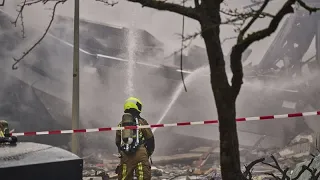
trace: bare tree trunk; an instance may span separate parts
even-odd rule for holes
[[[213,4],[214,1],[208,1],[206,5],[207,9],[206,15],[202,14],[201,28],[207,51],[211,73],[211,83],[217,109],[219,121],[220,141],[220,155],[221,171],[223,180],[242,180],[244,178],[241,172],[239,153],[239,146],[236,123],[235,121],[236,115],[235,101],[236,99],[228,80],[225,68],[225,63],[220,40],[220,28],[215,24],[219,24],[220,20],[219,10],[214,10],[215,8],[219,9],[220,7],[218,3]]]
[[[203,33],[203,37],[206,45],[209,61],[211,73],[211,83],[217,109],[219,122],[220,140],[220,151],[221,171],[223,180],[230,180],[243,179],[240,167],[239,149],[239,145],[237,132],[236,121],[235,123],[236,114],[235,99],[233,95],[232,89],[229,85],[225,69],[225,64],[223,54],[221,49],[219,37],[217,32],[218,26],[215,30],[208,30]],[[213,49],[216,51],[211,51]]]

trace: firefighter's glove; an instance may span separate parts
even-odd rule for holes
[[[148,157],[150,157],[153,153],[153,151],[147,151]]]
[[[120,169],[120,165],[117,165],[116,170],[115,168],[115,173],[118,174],[119,174]]]

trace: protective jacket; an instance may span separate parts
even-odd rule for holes
[[[4,120],[0,120],[0,137],[5,137],[6,134],[8,136],[9,135],[8,122]]]
[[[149,161],[149,157],[153,154],[155,146],[155,142],[153,134],[150,128],[145,128],[143,129],[139,129],[139,145],[134,153],[129,154],[124,152],[121,148],[121,131],[116,131],[116,135],[115,142],[118,148],[120,155],[121,153],[120,166],[118,172],[118,180],[133,180],[133,174],[135,171],[138,180],[151,180],[151,166]],[[138,115],[134,115],[138,118],[139,125],[148,125],[147,121]],[[118,126],[123,126],[120,122]],[[130,111],[125,111],[126,114]]]
[[[0,138],[3,137],[5,137],[3,132],[0,128]]]
[[[143,145],[147,150],[149,156],[151,156],[154,151],[155,146],[155,142],[153,134],[150,128],[145,128],[143,129],[139,129],[139,137],[141,145]],[[116,131],[116,137],[115,141],[118,148],[119,152],[121,152],[121,131],[119,130],[120,131]],[[144,119],[140,117],[139,118],[139,125],[148,125],[148,122]],[[118,126],[121,127],[122,125],[120,122]]]

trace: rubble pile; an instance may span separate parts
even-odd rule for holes
[[[318,145],[319,139],[319,134],[315,133],[313,134],[301,134],[297,136],[285,147],[281,149],[276,153],[274,153],[275,157],[276,157],[280,164],[287,167],[294,168],[297,164],[308,161],[312,157],[309,155],[314,154],[319,154],[319,143]]]
[[[193,149],[174,151],[178,153],[176,154],[168,156],[153,156],[152,159],[153,162],[152,167],[152,180],[171,180],[204,179],[220,179],[221,177],[220,173],[219,158],[220,150],[216,143],[211,147],[207,146],[199,147]],[[304,162],[310,159],[310,153],[316,154],[317,148],[317,144],[319,135],[311,134],[300,134],[295,138],[285,147],[281,149],[275,148],[264,149],[259,147],[247,147],[241,146],[239,150],[241,155],[241,161],[243,166],[253,161],[262,157],[269,157],[272,155],[276,157],[280,166],[294,169],[297,164]],[[88,180],[91,178],[97,178],[102,180],[107,179],[117,179],[117,174],[115,174],[115,170],[120,160],[116,157],[111,158],[109,155],[108,160],[100,160],[103,159],[92,156],[90,161],[90,158],[85,161],[90,163],[85,163],[83,173],[84,177]],[[265,175],[265,173],[277,173],[277,171],[263,164],[257,164],[252,173],[255,178],[260,180],[271,178]],[[272,159],[266,158],[266,162],[273,163]],[[93,165],[93,159],[95,159],[97,164]]]
[[[170,156],[156,156],[152,157],[152,179],[157,180],[172,179],[170,180],[180,179],[178,180],[189,179],[203,179],[207,178],[211,179],[213,175],[211,173],[216,172],[216,168],[211,165],[207,165],[200,169],[196,167],[196,162],[204,155],[196,150],[192,150],[187,153],[178,154]],[[94,161],[88,159],[87,164],[85,160],[83,175],[85,177],[84,179],[88,180],[91,178],[98,178],[102,179],[102,175],[109,179],[116,179],[117,175],[114,173],[116,168],[119,163],[119,159],[113,158],[115,159],[103,160],[103,164],[94,164],[96,165],[90,164]],[[219,177],[219,173],[213,173],[218,177]],[[201,149],[206,149],[205,147]],[[210,160],[209,162],[214,162]]]
[[[159,166],[153,166],[152,169],[152,178],[153,180],[174,179],[181,179],[186,178],[192,175],[192,172],[191,172],[189,167],[188,166],[184,166],[180,164],[171,164],[173,165]]]
[[[181,152],[181,154],[177,154],[169,156],[156,156],[152,157],[153,164],[152,167],[152,180],[173,180],[202,179],[202,180],[215,178],[216,180],[221,178],[220,172],[219,159],[219,147],[199,147],[186,152]],[[116,179],[117,175],[114,173],[115,169],[119,163],[119,159],[111,159],[107,160],[103,160],[103,164],[98,164],[94,165],[90,164],[85,164],[84,169],[84,177],[89,178],[98,177],[102,180],[102,175],[109,179]],[[264,170],[262,166],[262,168],[258,168],[262,173],[267,172],[272,172],[269,170]],[[88,161],[91,163],[93,161]]]
[[[83,169],[83,174],[84,180],[91,180],[90,178],[94,178],[92,180],[98,180],[117,179],[117,175],[115,172],[115,170],[119,162],[120,161],[113,160],[115,161],[109,161],[108,163],[104,162],[103,164],[94,164],[96,165],[86,163],[85,161]]]

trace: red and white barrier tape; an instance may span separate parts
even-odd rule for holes
[[[13,136],[28,136],[41,135],[58,134],[62,134],[83,133],[96,132],[109,131],[113,131],[127,129],[135,129],[140,128],[138,129],[149,128],[169,127],[182,126],[199,125],[210,124],[214,124],[218,123],[218,120],[207,120],[207,121],[185,122],[176,123],[168,124],[156,124],[150,125],[136,126],[114,127],[94,128],[90,129],[86,129],[64,130],[54,130],[50,131],[32,132],[12,133]],[[290,114],[275,115],[267,116],[254,117],[238,118],[236,120],[237,122],[250,121],[267,120],[276,119],[291,118],[296,117],[315,116],[320,115],[320,111],[315,111],[313,112],[294,113]]]

